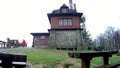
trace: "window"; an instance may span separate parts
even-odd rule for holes
[[[60,18],[58,22],[58,26],[72,26],[73,24],[72,23],[72,19],[71,18],[67,18],[63,19],[65,18]]]
[[[64,26],[67,26],[68,21],[66,20],[68,19],[65,19],[63,20]]]
[[[63,20],[61,19],[59,19],[59,23],[58,21],[59,26],[63,26]]]
[[[68,26],[72,26],[72,19],[68,19]]]
[[[62,13],[67,13],[68,11],[68,9],[64,8],[62,9]]]
[[[42,39],[46,39],[46,36],[43,35],[39,38]]]

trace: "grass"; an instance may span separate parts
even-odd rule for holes
[[[103,64],[103,58],[101,57],[95,57],[97,58],[93,58],[91,62],[91,68],[99,66]],[[109,64],[110,62],[110,64],[115,62],[120,61],[120,56],[114,55],[108,59],[110,59]]]
[[[42,64],[43,66],[43,68],[55,68],[55,66],[60,64],[63,63],[68,62],[66,63],[71,63],[74,61],[72,60],[76,61],[73,63],[80,65],[81,62],[80,59],[74,59],[68,57],[67,53],[70,52],[84,52],[82,50],[78,51],[74,51],[60,50],[53,49],[43,48],[17,48],[15,49],[7,49],[8,52],[22,53],[27,54],[27,60],[33,64],[34,65],[38,64]],[[103,64],[103,60],[102,57],[95,57],[97,58],[93,58],[91,61],[91,68],[98,66],[102,64]],[[110,59],[110,63],[112,63],[119,60],[120,58],[119,56],[113,55]],[[85,52],[91,52],[87,50],[88,51],[85,50]],[[78,67],[74,67],[76,68],[80,68],[79,65]],[[69,61],[65,61],[68,60],[69,59]]]
[[[42,64],[44,68],[52,68],[52,66],[56,65],[54,64],[59,64],[57,63],[67,58],[67,51],[60,51],[53,49],[48,49],[34,48],[29,48],[31,49],[27,48],[28,49],[24,48],[19,48],[21,49],[9,49],[9,52],[16,52],[14,53],[18,52],[16,53],[22,53],[27,54],[27,60],[31,62],[33,63],[31,64]]]

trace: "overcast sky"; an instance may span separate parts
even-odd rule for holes
[[[59,9],[62,4],[63,6],[63,2],[64,3],[69,6],[69,0],[0,0],[0,40],[6,41],[6,38],[17,39],[21,42],[24,38],[26,40],[29,46],[31,46],[32,42],[32,35],[30,35],[30,33],[35,32],[47,32],[48,29],[50,29],[50,25],[48,20],[47,13],[51,13],[53,10],[58,9]],[[108,26],[112,26],[118,28],[120,27],[120,7],[119,9],[120,4],[120,0],[73,0],[73,3],[76,3],[76,7],[78,12],[83,12],[86,18],[86,27],[87,29],[90,33],[93,38],[94,38],[101,33],[103,33]]]

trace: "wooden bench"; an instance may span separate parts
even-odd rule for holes
[[[92,60],[92,58],[97,57],[103,57],[103,66],[110,66],[106,68],[113,68],[115,66],[116,67],[120,64],[111,65],[113,64],[109,65],[109,57],[112,57],[113,54],[117,54],[119,52],[117,51],[100,51],[98,52],[89,52],[75,53],[68,53],[69,57],[74,58],[78,58],[82,60],[82,63],[81,68],[90,68],[90,60]]]
[[[27,63],[26,60],[27,62],[27,55],[23,54],[16,54],[4,53],[0,53],[0,66],[3,68],[13,68],[11,67],[20,68],[25,68]]]

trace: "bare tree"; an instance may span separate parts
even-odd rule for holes
[[[118,30],[117,32],[116,30],[114,37],[116,48],[116,49],[120,49],[120,30]]]
[[[108,27],[104,33],[99,35],[95,40],[95,42],[94,40],[95,44],[99,50],[111,50],[120,49],[120,30],[114,30],[116,29],[112,27]]]
[[[114,50],[115,48],[115,42],[114,37],[115,29],[112,27],[108,27],[104,34],[106,38],[107,46],[109,49],[110,50]]]

